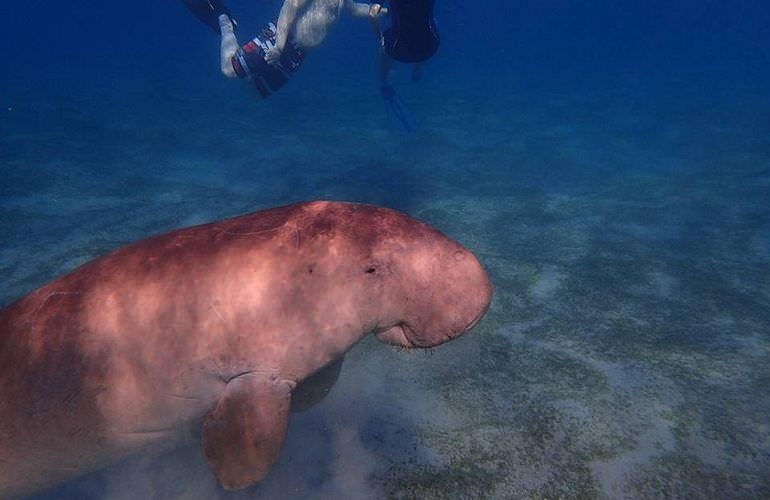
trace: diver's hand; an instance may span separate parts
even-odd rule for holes
[[[374,3],[369,6],[369,17],[373,20],[377,19],[378,16],[387,14],[388,10],[380,4]]]
[[[278,63],[282,55],[282,50],[275,46],[268,49],[265,55],[265,59],[268,64],[274,65]]]

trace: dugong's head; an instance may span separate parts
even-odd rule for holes
[[[492,298],[492,286],[486,272],[473,254],[462,246],[430,226],[398,212],[385,210],[377,217],[378,235],[372,249],[375,264],[369,272],[381,274],[386,283],[379,297],[390,321],[383,323],[375,332],[378,339],[391,345],[424,348],[436,346],[455,338],[474,327],[488,309]]]

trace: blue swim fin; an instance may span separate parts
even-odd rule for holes
[[[409,134],[416,130],[415,122],[408,112],[402,100],[391,86],[387,83],[383,83],[380,88],[381,93],[387,114],[390,120],[395,122],[404,133]]]

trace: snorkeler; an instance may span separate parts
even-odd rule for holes
[[[435,54],[439,47],[440,39],[433,12],[434,0],[389,0],[389,10],[378,4],[372,5],[369,13],[380,41],[380,89],[389,116],[396,119],[407,132],[411,132],[414,128],[398,95],[388,82],[388,78],[393,60],[406,63],[413,63],[412,80],[416,82],[421,79],[423,64]],[[390,13],[391,26],[383,32],[379,20],[380,15]]]
[[[237,24],[222,0],[182,0],[189,10],[221,36],[220,57],[222,74],[230,78],[249,79],[262,98],[269,96],[283,86],[300,67],[308,50],[321,44],[325,39],[330,29],[336,22],[343,7],[347,8],[354,17],[371,17],[372,5],[348,0],[284,0],[277,22],[269,22],[258,35],[241,47],[234,34]]]
[[[421,77],[422,65],[435,54],[439,47],[440,39],[433,12],[434,0],[389,0],[389,10],[375,3],[370,10],[370,16],[380,37],[380,76],[382,84],[386,84],[390,69],[393,60],[406,63],[414,63],[412,75],[413,81],[418,81]],[[379,22],[379,14],[389,13],[391,21],[391,26],[383,32]]]

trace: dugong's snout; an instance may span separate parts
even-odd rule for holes
[[[387,344],[404,347],[428,348],[440,345],[461,335],[475,327],[489,309],[493,293],[492,285],[485,270],[473,254],[452,241],[451,246],[441,253],[432,248],[430,258],[421,255],[413,260],[419,264],[412,266],[411,270],[417,278],[409,283],[405,291],[408,297],[408,303],[403,321],[376,334],[379,340]]]
[[[489,290],[488,299],[482,299],[481,301],[483,305],[476,317],[467,325],[462,329],[461,333],[463,333],[472,329],[473,329],[484,316],[488,310],[491,303],[492,291],[491,284],[490,282]]]
[[[457,337],[472,329],[481,319],[490,307],[493,291],[491,282],[484,268],[472,253],[456,243],[456,248],[447,250],[441,266],[436,271],[435,281],[437,286],[433,288],[431,300],[433,314],[422,317],[423,321],[421,327],[415,326],[415,330],[422,330],[418,336],[422,342],[431,346],[440,344]]]

